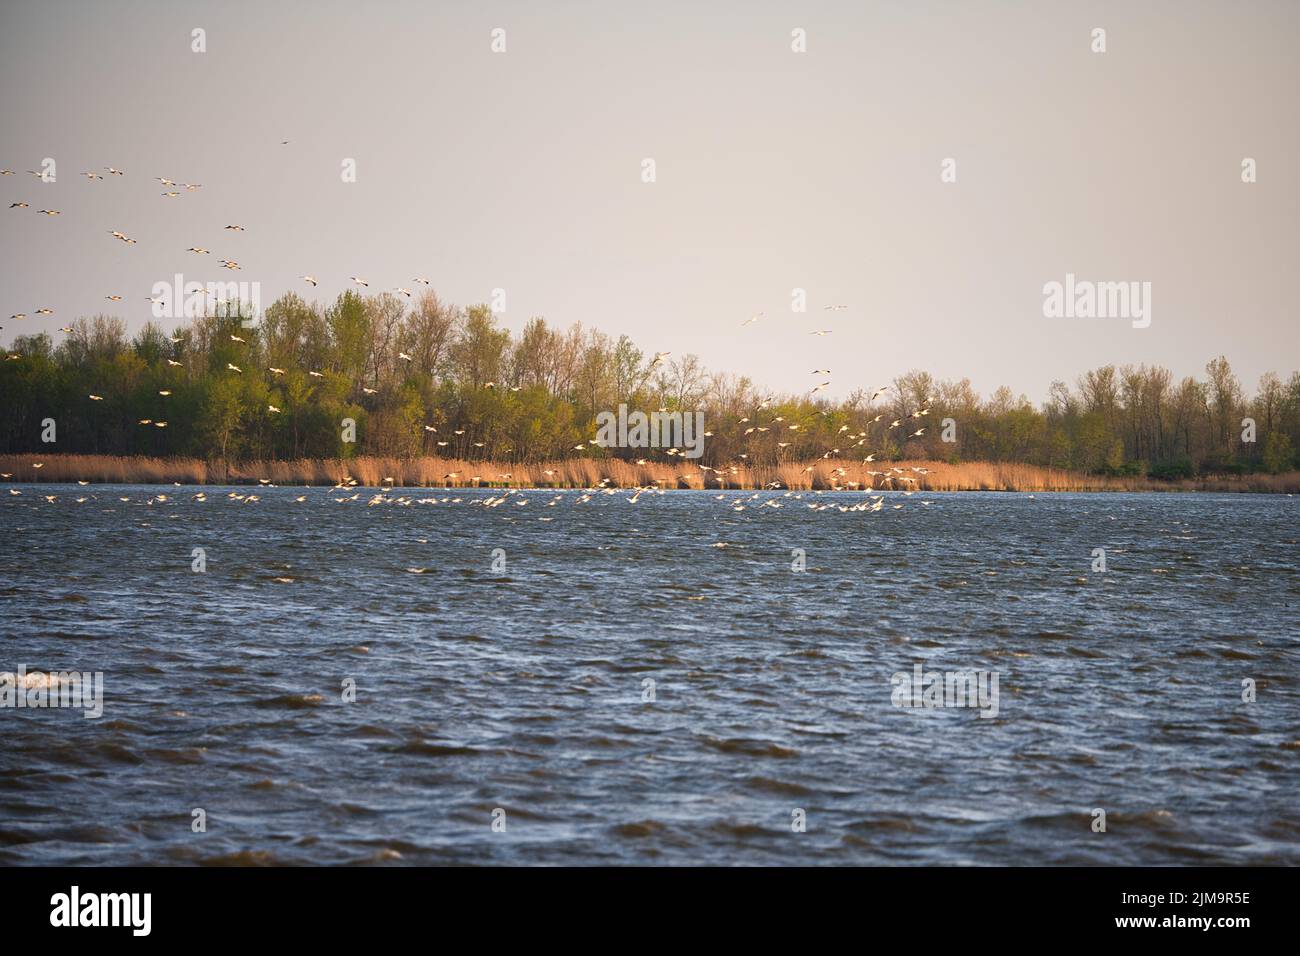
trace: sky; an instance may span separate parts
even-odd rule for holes
[[[1300,4],[1289,2],[765,2],[396,2],[89,2],[0,0],[0,158],[2,206],[0,210],[0,343],[104,311],[125,318],[132,333],[152,317],[147,299],[157,281],[258,281],[264,306],[288,289],[327,302],[362,276],[375,293],[427,275],[443,299],[466,306],[506,291],[501,324],[517,332],[533,316],[629,335],[647,352],[696,353],[711,370],[742,373],[775,392],[807,390],[812,369],[830,368],[833,399],[917,367],[988,393],[1002,384],[1041,402],[1051,384],[1103,364],[1161,363],[1181,378],[1223,353],[1251,392],[1261,373],[1300,368],[1300,326],[1296,313]],[[1044,316],[1045,283],[1078,280],[1151,283],[1149,326],[1118,318]],[[203,185],[171,199],[154,176]],[[55,183],[29,176],[47,157],[56,160]],[[125,173],[93,181],[80,174],[111,166]],[[806,289],[807,312],[792,312],[793,289]],[[1256,182],[1241,181],[1244,158],[1255,160]],[[219,256],[240,261],[239,273],[218,268]],[[193,51],[195,28],[205,31],[206,51]],[[344,182],[344,161],[355,161],[355,182]]]

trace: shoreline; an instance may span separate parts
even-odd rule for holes
[[[1205,477],[1164,481],[1140,477],[1112,477],[1016,463],[907,460],[865,463],[859,460],[825,459],[811,465],[793,462],[713,469],[685,461],[652,462],[643,465],[612,458],[575,458],[552,462],[521,464],[426,457],[407,459],[368,457],[282,461],[211,462],[194,458],[159,458],[98,455],[0,454],[0,484],[98,484],[334,487],[353,480],[358,487],[569,489],[604,487],[658,487],[667,490],[734,490],[978,492],[1182,492],[1300,494],[1300,472]]]

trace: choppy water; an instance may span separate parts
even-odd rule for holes
[[[0,669],[103,671],[105,715],[96,721],[73,710],[0,709],[0,863],[956,863],[1300,863],[1299,527],[1295,497],[1203,495],[889,495],[880,513],[841,512],[861,496],[768,494],[734,511],[747,494],[596,495],[527,491],[494,508],[467,505],[489,492],[403,492],[460,503],[368,506],[325,490],[262,489],[253,504],[179,488],[25,486],[0,500]],[[999,673],[999,716],[985,720],[974,708],[904,709],[891,704],[891,676],[919,664],[936,671],[982,669]],[[1107,548],[1107,572],[1093,573],[1093,548]],[[1094,807],[1107,810],[1107,833],[1092,832]],[[192,572],[193,548],[206,549],[207,572]],[[206,811],[207,833],[192,833],[193,809]],[[795,549],[806,549],[807,572],[791,571]],[[1257,701],[1241,701],[1245,678],[1256,681]],[[795,809],[806,812],[806,833],[792,830]],[[495,808],[505,810],[505,833],[491,828]],[[356,683],[356,702],[341,699],[347,679]]]

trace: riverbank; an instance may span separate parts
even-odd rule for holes
[[[858,460],[818,460],[815,464],[797,463],[749,466],[713,471],[683,460],[642,465],[615,459],[577,458],[557,462],[521,464],[422,457],[410,459],[376,457],[223,463],[198,459],[39,454],[35,455],[0,455],[0,473],[9,475],[3,482],[222,485],[226,484],[335,485],[354,480],[361,486],[442,487],[588,488],[603,483],[620,487],[654,486],[687,489],[755,489],[777,486],[798,490],[876,490],[1049,492],[1054,491],[1190,491],[1270,493],[1300,493],[1300,471],[1274,475],[1212,476],[1174,481],[1094,475],[1017,463],[969,462],[954,465],[934,461],[862,462]]]

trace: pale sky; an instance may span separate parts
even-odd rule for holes
[[[770,390],[806,391],[811,369],[831,368],[834,398],[919,366],[942,378],[968,377],[985,394],[1004,383],[1040,402],[1050,383],[1105,363],[1158,362],[1185,376],[1225,353],[1250,392],[1262,371],[1300,368],[1300,327],[1292,294],[1297,274],[1300,4],[1292,2],[713,2],[219,2],[4,2],[0,7],[0,168],[0,199],[32,206],[0,210],[0,342],[107,310],[143,326],[155,281],[257,280],[264,306],[287,289],[332,298],[359,274],[378,292],[426,274],[443,298],[467,306],[506,289],[504,325],[516,331],[532,316],[630,334],[646,351],[696,352],[710,369],[745,373]],[[1043,318],[1043,286],[1065,278],[1152,283],[1152,325],[1141,330],[1122,320]],[[170,200],[153,176],[204,185]],[[791,289],[807,289],[808,313],[791,313]],[[80,174],[109,165],[126,174],[92,182]],[[26,175],[55,158],[56,184]],[[1256,159],[1258,183],[1241,183],[1242,158]],[[206,29],[207,53],[191,52],[193,28]],[[941,183],[941,162],[956,159],[957,182]],[[807,30],[807,53],[791,52],[794,29]],[[657,182],[642,183],[642,159],[655,159]],[[357,182],[341,181],[343,159],[356,159]],[[505,29],[506,53],[492,53],[492,29]],[[1091,52],[1095,27],[1106,29],[1106,53]],[[233,276],[216,266],[223,255],[244,265]]]

